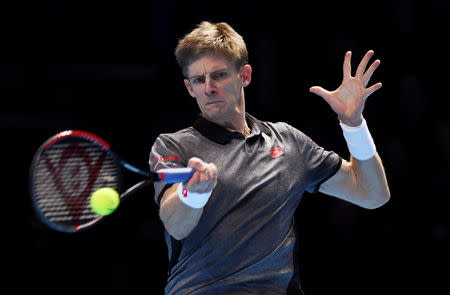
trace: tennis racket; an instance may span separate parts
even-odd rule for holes
[[[90,197],[97,189],[105,187],[113,188],[120,193],[121,202],[130,195],[154,182],[175,183],[188,181],[195,172],[193,168],[178,168],[162,169],[155,172],[149,172],[141,170],[120,159],[110,148],[110,144],[96,135],[85,131],[75,130],[69,130],[57,134],[50,138],[41,145],[34,156],[30,170],[30,181],[29,186],[33,207],[41,221],[50,228],[58,231],[71,233],[87,229],[95,225],[105,217],[94,214],[89,204]],[[146,178],[125,190],[122,187],[122,175],[124,168]]]

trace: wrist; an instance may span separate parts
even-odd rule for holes
[[[212,193],[212,191],[203,193],[200,193],[192,192],[188,190],[184,186],[182,182],[178,187],[177,193],[180,200],[183,203],[187,206],[193,208],[202,208],[205,206],[209,199]]]
[[[360,115],[359,118],[355,119],[351,119],[338,117],[340,121],[340,122],[349,127],[355,127],[359,126],[363,123],[364,119],[362,115]]]
[[[367,160],[371,158],[375,155],[376,151],[376,147],[374,143],[373,139],[368,129],[366,120],[363,118],[361,124],[357,126],[349,126],[341,122],[340,125],[343,131],[343,134],[350,152],[353,157],[359,160]]]

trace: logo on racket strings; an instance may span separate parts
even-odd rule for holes
[[[67,208],[70,212],[73,220],[78,220],[81,216],[80,207],[88,198],[97,179],[106,157],[106,152],[102,152],[94,163],[86,148],[78,145],[79,144],[71,144],[62,150],[62,151],[56,163],[52,163],[48,155],[44,154],[44,161],[56,187],[66,204]],[[87,170],[87,177],[80,176],[82,168],[82,162]],[[78,192],[75,196],[74,192]]]

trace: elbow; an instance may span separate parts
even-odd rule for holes
[[[185,238],[190,234],[192,230],[187,231],[185,228],[181,228],[173,225],[168,224],[164,224],[166,230],[169,234],[171,236],[175,239],[177,240],[181,240]]]
[[[373,210],[381,207],[387,203],[390,199],[390,191],[388,190],[385,192],[380,192],[371,194],[367,197],[366,201],[362,207]]]
[[[160,217],[165,229],[169,234],[171,236],[177,240],[181,240],[185,238],[187,235],[187,234],[181,231],[171,219],[167,215],[163,214],[161,214],[163,212],[160,212]]]
[[[168,234],[177,240],[181,240],[185,238],[192,232],[196,225],[198,221],[192,222],[188,219],[183,220],[178,216],[172,212],[172,214],[164,210],[160,210],[160,218]]]
[[[181,240],[185,238],[190,234],[188,233],[182,232],[174,230],[175,229],[171,229],[167,227],[166,228],[166,229],[170,236],[177,240]]]

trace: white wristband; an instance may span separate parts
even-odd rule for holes
[[[367,160],[373,157],[376,152],[376,148],[372,137],[368,129],[367,124],[365,119],[363,119],[362,124],[355,127],[351,127],[344,124],[340,123],[341,129],[342,127],[344,137],[347,143],[348,148],[352,156],[359,160]]]
[[[178,188],[178,196],[182,203],[192,208],[203,208],[206,204],[208,202],[209,198],[212,193],[212,191],[204,193],[199,193],[191,192],[186,189],[182,183],[181,183]]]

